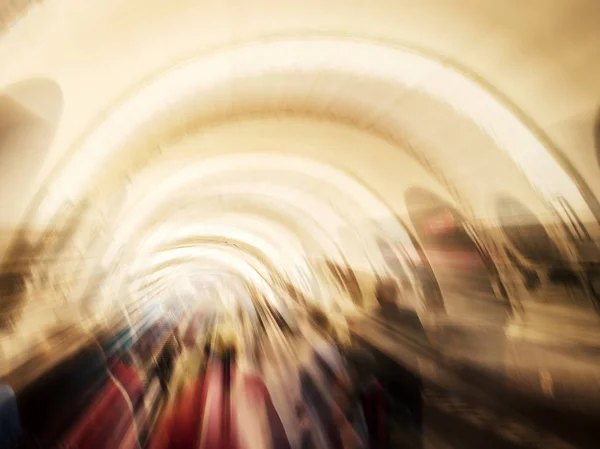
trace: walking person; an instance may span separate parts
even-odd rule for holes
[[[390,421],[400,427],[398,434],[406,435],[412,435],[410,444],[414,447],[422,447],[423,434],[422,397],[423,385],[419,370],[419,355],[412,349],[403,352],[402,357],[393,357],[370,345],[371,352],[374,357],[374,372],[388,398],[387,411]],[[381,281],[378,285],[376,291],[376,297],[379,303],[379,309],[376,314],[377,318],[391,328],[404,335],[407,340],[423,345],[428,345],[427,334],[416,311],[407,305],[402,303],[396,283],[392,281]],[[390,445],[397,447],[393,440]]]
[[[182,347],[181,340],[177,327],[168,337],[161,350],[157,359],[155,367],[155,374],[158,378],[160,383],[161,389],[164,395],[168,395],[168,389],[169,383],[174,367],[176,360],[181,351]]]

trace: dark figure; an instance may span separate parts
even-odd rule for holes
[[[200,447],[204,449],[251,449],[260,448],[247,432],[255,430],[255,426],[265,419],[270,430],[267,447],[274,449],[290,449],[286,433],[264,382],[256,376],[238,370],[236,360],[238,343],[221,336],[215,339],[212,345],[205,345],[205,355],[210,356],[195,380],[187,385],[181,393],[174,397],[161,416],[151,442],[150,449],[196,449]],[[239,406],[245,406],[252,416],[241,415],[245,418],[240,421]],[[263,417],[256,417],[262,410],[266,413]],[[247,419],[257,419],[248,425]]]
[[[389,399],[387,405],[390,427],[396,427],[399,434],[406,435],[414,434],[413,447],[421,447],[423,434],[422,401],[422,382],[418,368],[418,356],[412,353],[404,354],[401,359],[393,358],[374,347],[369,347],[374,358],[374,373]],[[428,341],[425,330],[416,312],[412,309],[398,305],[398,290],[396,284],[381,282],[377,289],[376,294],[380,307],[377,313],[379,320],[383,322],[389,327],[401,333],[406,340],[421,345],[427,345]],[[399,447],[397,442],[391,441],[391,447]]]
[[[42,448],[53,447],[55,443],[59,441],[72,424],[81,416],[93,401],[97,394],[105,388],[109,378],[105,359],[100,347],[94,343],[88,345],[67,359],[62,361],[38,378],[28,384],[17,393],[17,399],[25,442],[23,447]]]
[[[5,384],[0,384],[0,447],[9,449],[18,447],[17,445],[21,438],[21,426],[18,408],[15,394],[11,387]]]
[[[168,387],[176,360],[181,350],[181,341],[178,330],[176,328],[169,336],[163,346],[156,361],[155,374],[159,379],[160,384],[163,394],[168,394]]]
[[[321,309],[314,309],[309,312],[312,323],[322,339],[315,342],[313,349],[313,362],[319,374],[315,376],[306,369],[300,371],[300,389],[303,404],[296,411],[304,426],[301,438],[302,449],[314,447],[316,442],[311,434],[310,427],[319,426],[329,448],[334,449],[342,449],[363,447],[367,439],[367,430],[361,420],[359,396],[354,392],[347,376],[346,365],[342,354],[343,348],[334,338],[335,331],[326,314]]]
[[[332,449],[343,449],[343,440],[335,419],[330,402],[328,400],[326,395],[321,391],[312,377],[308,372],[302,371],[300,375],[301,392],[304,403],[310,406],[318,422],[324,427],[324,431],[328,442]]]
[[[308,416],[303,404],[298,404],[296,407],[296,414],[298,419],[300,430],[300,438],[299,449],[317,449],[318,446],[316,442],[312,433],[312,424]]]
[[[385,397],[385,393],[382,386],[375,376],[374,358],[371,353],[354,346],[347,349],[344,354],[347,361],[348,371],[350,378],[350,382],[353,388],[352,394],[363,410],[368,437],[369,449],[389,447],[389,436],[388,421],[386,416]]]
[[[207,341],[203,349],[205,360],[200,366],[197,372],[193,373],[190,378],[191,382],[184,386],[180,392],[171,398],[158,418],[149,445],[149,449],[189,449],[198,448],[202,429],[209,388],[215,381],[220,382],[222,376],[220,364],[215,360],[209,360],[212,351],[211,344]],[[216,400],[218,412],[220,410],[220,402]]]

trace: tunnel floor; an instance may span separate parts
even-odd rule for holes
[[[349,319],[344,344],[321,333],[324,319],[304,317],[290,324],[275,314],[253,326],[241,326],[234,332],[217,317],[195,316],[180,317],[174,324],[157,322],[137,339],[122,332],[97,338],[99,343],[80,352],[16,393],[17,413],[20,417],[20,436],[10,443],[16,448],[111,447],[177,448],[218,447],[312,448],[345,447],[440,448],[594,448],[597,442],[599,410],[581,405],[560,390],[560,379],[555,378],[553,396],[533,394],[534,388],[520,389],[510,382],[511,374],[454,358],[440,351],[434,333],[425,331],[414,312],[404,313],[389,321],[383,316],[356,315]],[[381,409],[371,409],[376,394],[365,396],[370,379],[381,378]],[[338,388],[338,368],[349,376],[340,399]],[[3,416],[9,416],[9,402],[3,401]],[[349,405],[348,399],[363,404],[356,409]],[[494,338],[494,334],[479,334],[477,338]],[[377,432],[367,425],[375,419]],[[342,417],[331,411],[343,409]],[[5,425],[3,433],[12,430]]]

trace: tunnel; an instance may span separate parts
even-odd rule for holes
[[[0,286],[0,383],[15,400],[22,442],[13,447],[168,448],[155,443],[163,422],[188,423],[171,402],[197,394],[183,380],[175,395],[146,377],[174,334],[188,367],[192,347],[230,337],[239,343],[242,365],[259,373],[271,398],[263,405],[268,416],[281,415],[279,437],[267,442],[251,423],[244,444],[222,439],[215,447],[329,447],[325,443],[303,446],[307,420],[323,420],[316,411],[301,412],[295,397],[300,354],[321,348],[315,326],[328,322],[336,344],[362,348],[395,379],[381,385],[408,400],[408,413],[391,411],[391,434],[414,435],[397,423],[406,415],[417,428],[417,446],[390,443],[391,447],[594,447],[593,422],[600,417],[597,350],[600,333],[600,181],[598,109],[600,66],[600,6],[590,0],[543,2],[453,0],[344,2],[288,1],[50,1],[8,2],[0,7],[0,187],[2,222]],[[93,416],[108,383],[103,407],[134,411],[133,425],[119,414]],[[137,365],[136,382],[124,383],[111,356],[129,369]],[[249,423],[252,407],[227,400],[227,410],[238,409]],[[366,439],[331,447],[389,447]],[[93,439],[83,431],[85,418],[99,426]],[[491,422],[506,422],[505,429],[491,428]],[[326,425],[319,438],[333,439]]]

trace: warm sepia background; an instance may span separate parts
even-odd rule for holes
[[[229,323],[240,310],[255,317],[266,303],[295,328],[304,326],[305,312],[314,303],[359,338],[401,362],[403,352],[418,353],[418,372],[430,385],[423,390],[425,448],[599,447],[591,433],[600,416],[600,8],[598,0],[285,0],[38,0],[0,0],[0,330],[0,375],[19,400],[32,404],[28,390],[80,352],[99,332],[125,325],[138,337],[155,321],[174,314],[181,327],[197,312]],[[370,321],[378,308],[374,287],[384,278],[396,282],[403,306],[416,312],[428,336],[427,352],[414,348],[399,325],[383,331]],[[300,424],[292,419],[281,372],[265,380],[292,444]],[[274,355],[280,342],[293,348],[279,358],[271,356],[272,370],[293,363],[295,345],[311,347],[310,335],[290,339],[276,332],[265,337]],[[60,406],[45,402],[50,413],[61,414]],[[22,428],[28,431],[28,413],[21,413]]]

